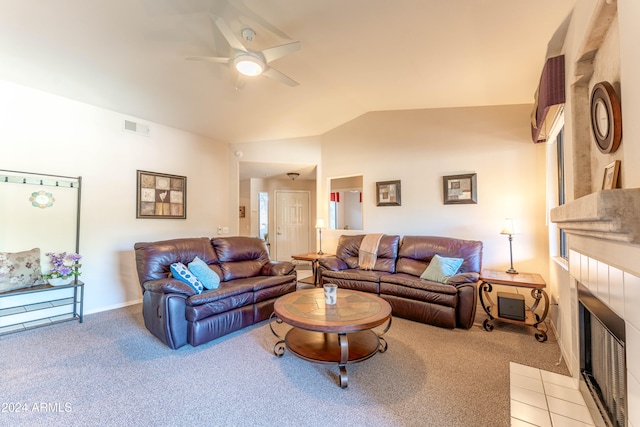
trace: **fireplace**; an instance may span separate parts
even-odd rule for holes
[[[640,259],[640,221],[636,218],[640,207],[640,188],[598,191],[551,210],[551,221],[568,234],[569,266],[568,277],[563,275],[562,266],[552,264],[552,270],[557,278],[557,284],[558,312],[551,318],[560,338],[560,344],[573,377],[580,380],[580,390],[592,413],[595,422],[601,417],[607,420],[595,425],[640,426],[640,406],[627,401],[628,396],[636,395],[640,389],[640,346],[630,345],[640,329],[640,311],[637,303],[640,299],[640,272],[637,260]],[[620,327],[612,326],[609,318],[614,319]],[[598,360],[609,360],[604,364]]]
[[[627,426],[627,396],[626,373],[625,338],[625,325],[624,320],[592,294],[584,285],[578,283],[579,320],[580,380],[580,388],[591,410],[594,420],[598,420],[598,415],[602,418],[603,424],[597,424],[609,426]]]

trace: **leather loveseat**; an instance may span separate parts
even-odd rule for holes
[[[469,328],[473,325],[477,304],[477,288],[482,260],[483,242],[443,237],[423,236],[406,236],[402,239],[398,236],[383,235],[379,241],[375,263],[371,270],[360,269],[359,260],[360,245],[365,235],[348,236],[342,235],[336,250],[336,257],[323,258],[319,260],[319,272],[323,283],[333,283],[343,288],[375,293],[390,303],[393,315],[437,326],[451,328]],[[454,275],[444,283],[426,280],[420,278],[436,254],[442,257],[463,259],[462,264]]]
[[[197,346],[268,318],[272,314],[274,301],[280,296],[296,290],[296,275],[293,264],[289,262],[271,262],[265,243],[261,239],[246,237],[223,237],[210,239],[203,237],[136,243],[134,247],[138,277],[143,293],[143,314],[145,325],[151,333],[171,348],[175,349],[187,344]],[[170,266],[174,263],[190,264],[196,256],[221,278],[219,287],[197,294],[190,286],[171,276]]]

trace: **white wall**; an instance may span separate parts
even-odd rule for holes
[[[545,146],[532,143],[529,124],[531,105],[374,112],[366,114],[322,136],[322,171],[319,191],[321,200],[328,200],[327,180],[333,177],[357,174],[363,174],[363,204],[365,233],[380,232],[389,234],[446,236],[484,241],[483,268],[509,268],[509,247],[507,237],[500,234],[505,217],[514,217],[521,232],[513,238],[514,266],[519,271],[538,272],[546,277],[548,269],[548,251],[545,220]],[[443,205],[442,176],[477,172],[478,204]],[[401,206],[376,207],[375,182],[401,179]],[[346,230],[326,230],[323,234],[323,250],[329,252],[335,250],[338,238]],[[318,214],[327,218],[328,203],[320,203]]]
[[[640,3],[636,0],[618,0],[619,7],[620,57],[622,87],[621,105],[622,113],[623,140],[620,147],[624,154],[625,162],[621,169],[622,179],[626,188],[633,188],[640,187],[640,170],[637,166],[637,162],[640,158],[640,121],[636,118],[640,117],[640,55],[638,55],[638,40],[640,40],[640,26],[637,22],[640,18]]]
[[[80,253],[84,256],[81,279],[85,282],[85,312],[90,313],[137,301],[142,297],[136,274],[133,247],[134,243],[180,237],[213,236],[216,225],[230,225],[228,145],[200,136],[9,83],[0,81],[0,169],[83,177]],[[187,176],[187,219],[136,219],[136,173],[137,169]],[[151,128],[150,136],[146,137],[122,131],[124,118],[146,124]],[[237,202],[233,206],[237,222]],[[58,251],[74,249],[60,247]]]

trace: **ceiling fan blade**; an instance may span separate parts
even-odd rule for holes
[[[292,87],[298,86],[300,84],[274,68],[268,67],[261,75],[271,78]]]
[[[267,63],[273,61],[296,51],[300,49],[301,45],[299,41],[290,43],[270,48],[265,49],[261,51]]]
[[[229,63],[231,60],[231,58],[223,57],[217,57],[195,56],[188,56],[190,57],[185,57],[185,60],[192,61],[203,61],[207,62],[224,63]]]
[[[224,37],[232,48],[240,51],[247,52],[247,50],[244,46],[241,41],[233,32],[228,25],[225,20],[220,17],[215,17],[211,14],[211,18]]]

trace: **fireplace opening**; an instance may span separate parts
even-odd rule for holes
[[[624,320],[598,299],[584,286],[578,282],[579,317],[580,333],[579,337],[581,378],[580,385],[586,400],[592,410],[592,414],[596,420],[596,409],[606,426],[627,426],[626,362],[625,349],[625,327]]]

